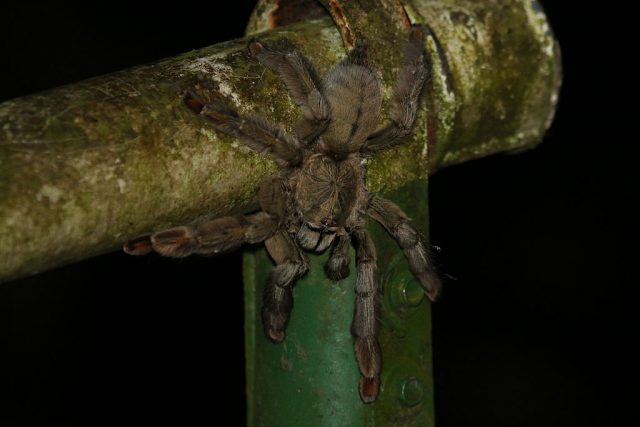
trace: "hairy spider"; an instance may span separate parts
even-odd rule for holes
[[[390,108],[390,123],[376,131],[381,107],[381,83],[376,72],[366,61],[366,42],[361,40],[342,62],[336,64],[321,81],[309,61],[297,50],[271,48],[255,39],[248,46],[251,54],[281,77],[295,102],[303,110],[303,117],[296,126],[296,137],[254,113],[243,115],[217,104],[206,104],[190,91],[183,93],[184,103],[192,110],[209,120],[216,130],[235,137],[254,150],[271,154],[282,169],[282,173],[265,181],[258,192],[261,211],[249,215],[218,218],[192,226],[181,226],[139,237],[125,244],[124,249],[129,254],[140,255],[155,251],[168,257],[183,257],[193,254],[216,254],[236,249],[244,243],[264,243],[275,264],[264,289],[262,317],[267,338],[275,342],[282,342],[292,306],[292,285],[309,270],[309,262],[303,250],[320,253],[331,247],[332,251],[324,270],[330,279],[337,281],[349,276],[349,244],[353,242],[356,255],[357,275],[355,311],[351,331],[360,372],[360,396],[365,403],[377,399],[380,384],[381,352],[377,338],[378,326],[378,287],[376,281],[376,250],[366,227],[364,214],[374,218],[396,239],[408,259],[409,266],[432,301],[438,296],[440,282],[430,260],[428,245],[407,216],[397,205],[367,191],[365,157],[401,144],[412,132],[422,90],[427,74],[422,32],[415,27],[410,33],[403,65],[397,77]]]

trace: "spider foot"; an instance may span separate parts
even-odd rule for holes
[[[204,107],[205,107],[205,103],[196,95],[192,92],[186,90],[179,93],[185,105],[191,110],[197,114],[200,114]]]
[[[138,256],[141,255],[145,255],[153,251],[151,240],[151,235],[147,234],[136,238],[127,242],[123,246],[124,252],[130,255],[134,255]]]
[[[248,48],[250,52],[253,56],[256,56],[263,52],[266,49],[263,43],[262,43],[256,38],[252,38],[248,44]]]
[[[344,279],[349,276],[350,272],[349,265],[349,260],[345,257],[331,257],[325,266],[325,271],[327,275],[331,280],[335,281],[339,281]]]
[[[291,309],[293,302],[291,288],[282,288],[274,286],[275,289],[272,289],[273,294],[267,294],[264,303],[262,313],[262,317],[265,333],[268,339],[275,343],[281,343],[285,338],[285,331]]]
[[[286,338],[285,329],[288,318],[284,313],[280,313],[266,308],[263,311],[262,315],[265,334],[269,340],[275,343],[280,343]]]
[[[286,335],[284,331],[282,330],[278,330],[265,328],[265,332],[269,340],[275,343],[280,343],[284,341]]]
[[[369,403],[376,400],[378,395],[380,382],[379,375],[381,368],[381,353],[379,344],[376,338],[372,336],[365,338],[360,338],[354,335],[354,347],[356,356],[361,374],[360,385],[360,392],[361,398],[364,403]]]
[[[267,338],[271,341],[275,343],[280,343],[284,340],[286,336],[285,329],[286,319],[282,319],[282,316],[278,316],[274,313],[268,313],[267,310],[263,310],[263,322],[265,334]],[[282,327],[275,326],[276,322],[283,325]]]
[[[379,389],[380,383],[379,378],[375,377],[371,378],[361,377],[359,384],[361,400],[365,403],[370,403],[374,402],[377,398],[379,393]]]
[[[433,302],[437,300],[440,294],[441,288],[441,282],[439,278],[435,274],[428,272],[420,272],[415,274],[424,290],[428,298]]]

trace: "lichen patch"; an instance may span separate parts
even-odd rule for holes
[[[219,92],[226,97],[232,99],[236,105],[240,103],[240,97],[234,90],[232,86],[228,81],[229,77],[233,75],[233,69],[229,66],[218,61],[212,56],[208,56],[206,57],[196,58],[185,65],[186,69],[193,73],[194,72],[203,75],[217,83]]]
[[[57,203],[60,199],[64,193],[61,189],[47,184],[45,184],[38,193],[36,197],[37,200],[40,201],[44,198],[46,198],[52,203]]]
[[[126,181],[122,179],[118,178],[117,181],[118,188],[120,193],[123,195],[126,189]]]

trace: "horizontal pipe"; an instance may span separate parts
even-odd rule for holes
[[[246,50],[247,38],[223,43],[153,63],[6,102],[0,104],[0,281],[10,280],[117,249],[126,240],[148,231],[205,217],[247,211],[255,208],[255,193],[261,181],[277,169],[272,159],[252,152],[229,137],[215,133],[182,105],[178,93],[189,88],[208,100],[227,103],[242,111],[256,111],[290,128],[300,114],[277,77],[252,58]],[[393,191],[426,176],[440,167],[501,151],[526,148],[540,142],[553,114],[560,78],[559,54],[543,13],[530,1],[481,2],[467,1],[432,2],[415,0],[404,5],[412,22],[428,24],[430,29],[425,46],[431,57],[432,75],[414,139],[405,146],[369,162],[369,185],[371,190]],[[345,54],[340,34],[328,17],[300,22],[260,34],[266,42],[285,38],[297,45],[323,73]],[[391,84],[397,62],[381,60],[374,65],[381,70],[386,88]],[[254,16],[253,29],[260,29],[260,20]]]

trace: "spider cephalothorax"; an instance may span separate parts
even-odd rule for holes
[[[249,215],[219,218],[194,225],[177,227],[143,236],[127,243],[124,248],[127,253],[139,255],[153,251],[172,257],[182,257],[192,254],[214,254],[233,250],[245,243],[263,242],[276,264],[265,286],[262,317],[267,337],[275,342],[282,342],[292,305],[292,285],[307,272],[309,263],[303,251],[322,252],[331,247],[332,252],[324,270],[332,280],[341,280],[349,275],[349,243],[355,246],[357,268],[356,303],[352,328],[356,356],[361,373],[360,394],[365,403],[376,399],[380,386],[381,353],[377,339],[378,289],[376,282],[376,251],[365,225],[365,215],[375,218],[395,238],[407,257],[410,268],[432,301],[437,297],[441,285],[430,261],[428,246],[404,212],[395,204],[367,191],[363,158],[402,143],[411,134],[419,104],[420,93],[427,77],[422,31],[413,28],[406,48],[404,64],[399,72],[391,103],[389,124],[377,130],[381,106],[381,84],[376,71],[367,63],[365,42],[360,41],[344,60],[335,65],[321,81],[310,64],[297,50],[271,48],[256,39],[249,44],[251,54],[281,77],[295,102],[304,112],[293,136],[255,113],[240,115],[230,109],[217,104],[206,104],[190,91],[183,94],[184,102],[190,109],[204,117],[219,131],[235,137],[256,151],[270,153],[282,168],[282,173],[265,181],[258,192],[261,211]]]

